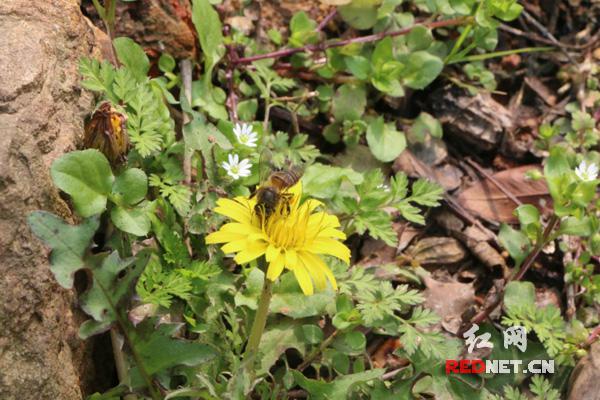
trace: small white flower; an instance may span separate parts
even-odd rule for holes
[[[233,131],[236,136],[238,141],[243,145],[250,147],[257,147],[256,142],[258,138],[257,133],[253,131],[252,125],[248,124],[243,124],[237,123],[234,128]]]
[[[583,181],[591,181],[595,180],[598,176],[599,171],[598,166],[594,163],[587,164],[585,160],[580,163],[580,164],[575,170],[575,174]]]
[[[250,170],[252,166],[248,159],[239,160],[239,156],[236,154],[228,154],[228,162],[223,162],[222,164],[223,168],[228,172],[226,173],[235,180],[239,179],[241,177],[246,177],[252,174]]]
[[[386,184],[381,184],[377,186],[377,188],[382,190],[386,192],[389,192],[390,191],[390,187]]]

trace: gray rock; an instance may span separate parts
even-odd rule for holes
[[[53,0],[49,1],[5,0],[0,3],[0,186],[0,327],[0,399],[55,399],[68,400],[81,398],[84,375],[89,373],[85,344],[77,336],[80,315],[75,311],[73,294],[59,287],[50,273],[47,261],[48,251],[31,233],[26,223],[26,214],[37,209],[45,209],[71,219],[70,212],[51,183],[48,172],[51,162],[64,152],[74,150],[81,139],[84,117],[92,108],[92,98],[79,88],[78,59],[94,54],[95,30],[81,13],[78,0]]]

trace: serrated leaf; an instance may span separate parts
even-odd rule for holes
[[[418,179],[413,185],[412,189],[412,193],[410,197],[410,201],[418,204],[424,206],[434,207],[439,206],[439,202],[442,198],[444,193],[444,189],[438,184],[434,182],[423,179]]]
[[[51,176],[56,186],[71,196],[76,210],[82,217],[88,217],[103,212],[106,208],[107,197],[110,192],[114,178],[108,161],[104,155],[94,148],[88,150],[69,152],[53,162],[51,169]]]
[[[363,372],[341,376],[332,381],[328,382],[321,380],[308,379],[300,371],[292,370],[296,383],[309,392],[311,400],[335,400],[348,398],[348,394],[352,392],[354,386],[360,383],[364,383],[380,377],[385,371],[385,369],[374,369]]]
[[[82,258],[86,250],[90,244],[91,240],[99,225],[99,218],[96,216],[85,219],[80,225],[69,225],[56,215],[43,211],[35,211],[28,215],[28,222],[34,234],[48,245],[52,250],[50,257],[50,268],[59,284],[63,287],[69,289],[73,287],[73,278],[76,271],[85,267],[85,264]]]

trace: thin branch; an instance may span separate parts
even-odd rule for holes
[[[320,346],[311,352],[306,358],[296,369],[301,372],[313,362],[318,356],[320,354],[328,347],[335,338],[339,332],[337,329],[332,332],[330,336],[329,336],[322,342]]]
[[[475,162],[469,158],[466,158],[466,162],[478,171],[482,175],[486,178],[492,183],[501,191],[511,200],[518,206],[522,205],[522,202],[509,190],[492,175],[486,171],[479,165]]]
[[[329,22],[336,16],[337,12],[337,8],[333,8],[335,9],[332,11],[320,22],[315,30],[317,32],[318,32],[322,31]]]
[[[333,42],[309,45],[297,48],[292,48],[284,49],[268,53],[255,55],[249,57],[239,58],[235,64],[245,64],[264,59],[285,57],[302,52],[321,52],[327,49],[332,48],[345,46],[349,44],[366,43],[378,41],[387,37],[393,37],[405,35],[409,33],[418,26],[423,26],[431,29],[445,27],[461,25],[468,23],[472,20],[472,17],[460,17],[441,21],[418,23],[409,27],[397,31],[385,32],[342,40]]]
[[[560,220],[556,215],[553,214],[545,229],[541,238],[532,251],[528,254],[519,270],[508,280],[508,282],[515,281],[519,281],[529,269],[540,253],[553,230],[556,228]],[[478,324],[484,321],[492,311],[502,303],[504,290],[506,286],[504,284],[504,288],[497,294],[497,298],[487,307],[474,316],[471,320],[471,324]],[[462,335],[464,327],[458,333]]]

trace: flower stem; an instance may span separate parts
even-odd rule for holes
[[[246,370],[251,374],[251,380],[253,380],[254,374],[255,357],[257,353],[260,342],[266,323],[272,292],[272,281],[265,276],[263,287],[255,317],[244,355],[244,361],[246,365]]]

